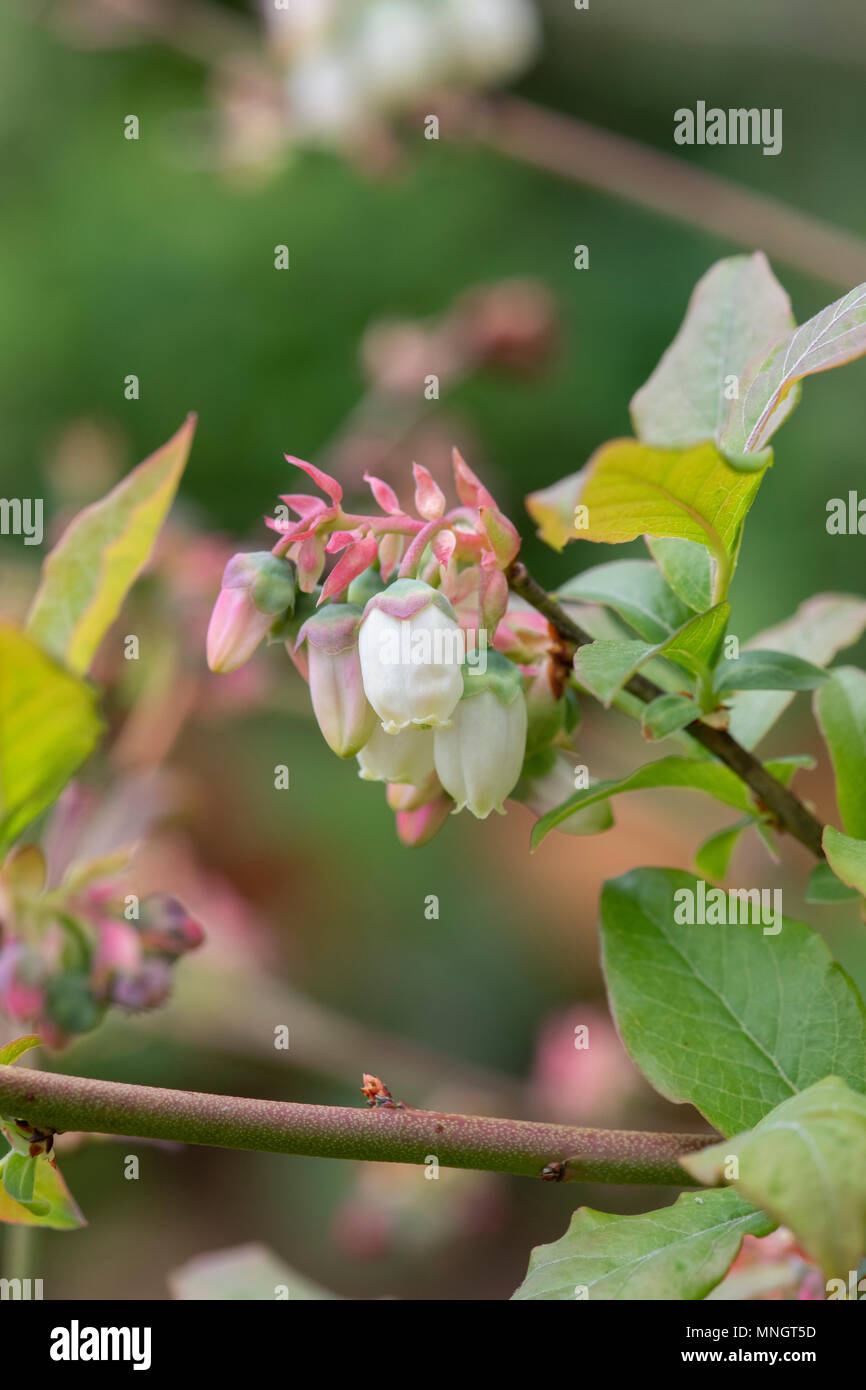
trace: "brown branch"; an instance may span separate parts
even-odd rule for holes
[[[571,116],[541,107],[521,98],[507,95],[464,104],[454,115],[463,130],[484,145],[521,162],[633,202],[751,250],[758,248],[798,269],[847,288],[866,280],[866,241],[828,223],[669,154]]]
[[[825,858],[822,843],[823,829],[820,823],[793,793],[769,773],[759,760],[728,733],[698,719],[686,726],[686,732],[735,773],[751,790],[761,806],[771,814],[780,830],[787,831],[819,859]],[[506,575],[511,589],[547,618],[560,634],[578,648],[595,640],[577,624],[531,575],[523,563],[516,560]],[[624,689],[645,703],[649,703],[666,692],[638,672],[625,684]]]
[[[106,1133],[252,1151],[424,1165],[434,1157],[440,1166],[483,1170],[554,1180],[683,1186],[691,1184],[677,1160],[718,1141],[715,1135],[603,1130],[401,1108],[356,1108],[303,1104],[173,1090],[54,1074],[13,1066],[0,1066],[0,1114],[22,1119],[40,1128]]]

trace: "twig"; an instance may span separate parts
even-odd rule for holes
[[[800,270],[847,288],[866,280],[866,242],[823,221],[678,158],[569,115],[543,108],[523,99],[507,95],[465,104],[454,116],[465,131],[487,147],[558,176],[613,194],[752,250],[758,248]]]
[[[0,1066],[0,1112],[57,1130],[107,1133],[234,1149],[346,1159],[423,1164],[434,1157],[440,1166],[485,1170],[540,1178],[553,1166],[562,1169],[561,1180],[682,1186],[689,1184],[677,1159],[717,1141],[717,1136],[590,1129],[506,1119],[439,1113],[409,1108],[348,1108],[252,1099],[140,1086],[36,1071],[15,1066]]]
[[[824,859],[821,824],[791,791],[769,773],[759,760],[728,733],[698,719],[687,725],[685,731],[734,772],[751,790],[759,802],[774,818],[779,828],[791,834],[819,859]],[[562,609],[532,576],[522,562],[516,560],[507,575],[511,589],[547,618],[560,634],[578,648],[595,640]],[[666,692],[638,672],[625,684],[624,689],[645,703],[649,703]]]

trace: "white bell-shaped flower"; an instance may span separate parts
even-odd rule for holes
[[[359,649],[364,688],[367,698],[381,720],[383,729],[391,736],[412,726],[432,728],[447,726],[463,690],[462,662],[465,655],[464,635],[447,598],[420,580],[401,579],[370,599],[364,611],[359,634]]]
[[[516,666],[498,652],[490,651],[487,655],[485,672],[467,672],[463,697],[454,712],[450,728],[436,729],[434,737],[435,768],[442,785],[454,800],[458,811],[465,807],[482,820],[492,811],[504,812],[503,803],[519,779],[526,747],[527,713],[521,676]]]
[[[316,720],[328,744],[339,757],[346,758],[356,755],[378,726],[378,721],[364,694],[359,654],[357,629],[362,610],[357,604],[326,604],[303,624],[295,644],[296,648],[306,642],[310,692]]]
[[[357,755],[361,779],[397,784],[409,784],[422,787],[432,776],[434,771],[434,736],[432,730],[407,728],[396,734],[389,734],[378,725],[369,740]]]

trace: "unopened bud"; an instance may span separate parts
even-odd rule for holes
[[[443,794],[427,804],[412,810],[399,811],[396,816],[397,834],[402,843],[408,847],[419,847],[429,842],[439,831],[454,809],[454,804],[450,797]]]
[[[167,894],[151,894],[142,902],[138,931],[139,940],[144,951],[176,958],[201,945],[204,939],[204,931],[179,900]]]
[[[267,551],[236,554],[228,563],[224,572],[221,591],[212,614],[207,636],[207,658],[210,669],[219,672],[228,672],[238,668],[248,660],[280,616],[294,607],[295,593],[294,570],[289,562]]]
[[[306,622],[299,633],[297,646],[306,642],[308,674],[312,704],[321,731],[328,744],[337,755],[344,758],[355,756],[369,740],[377,725],[376,714],[365,695],[358,644],[358,624],[363,611],[358,605],[348,604],[328,604]]]

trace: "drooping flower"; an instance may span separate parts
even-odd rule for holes
[[[475,671],[467,677],[462,698],[454,711],[451,727],[436,729],[434,737],[434,754],[436,770],[443,787],[454,800],[458,811],[466,807],[477,817],[483,819],[492,811],[504,812],[503,802],[518,781],[525,754],[527,727],[527,714],[521,677],[517,668],[498,652],[487,653],[486,671]]]
[[[228,563],[223,574],[221,591],[212,614],[207,636],[207,658],[210,669],[217,672],[227,672],[237,669],[249,659],[280,615],[293,608],[295,595],[294,570],[288,562],[268,551],[236,554]]]
[[[299,633],[296,645],[306,643],[310,694],[318,725],[329,746],[339,756],[345,758],[355,756],[369,740],[376,726],[376,714],[365,695],[358,644],[358,626],[363,610],[358,605],[331,603],[305,622]]]
[[[389,735],[412,726],[446,727],[463,690],[462,662],[463,637],[451,604],[443,595],[421,580],[400,579],[368,601],[361,621],[359,647],[365,693]]]
[[[388,734],[381,726],[375,728],[369,740],[358,754],[361,779],[394,783],[406,783],[416,787],[424,784],[434,773],[433,731],[408,727],[395,734]]]
[[[422,844],[435,833],[451,810],[467,806],[483,819],[513,791],[528,753],[544,752],[571,733],[574,712],[566,709],[571,664],[562,660],[549,622],[520,601],[510,608],[509,582],[520,544],[519,533],[479,478],[455,449],[452,459],[458,506],[450,508],[445,493],[428,469],[414,463],[414,517],[386,481],[364,473],[382,515],[361,514],[345,507],[340,483],[315,465],[287,456],[325,495],[282,495],[283,508],[265,522],[279,535],[272,556],[297,570],[298,597],[291,608],[249,634],[250,651],[266,630],[270,642],[282,642],[310,687],[315,714],[329,746],[342,757],[357,756],[361,778],[386,782],[399,836],[406,844]]]

